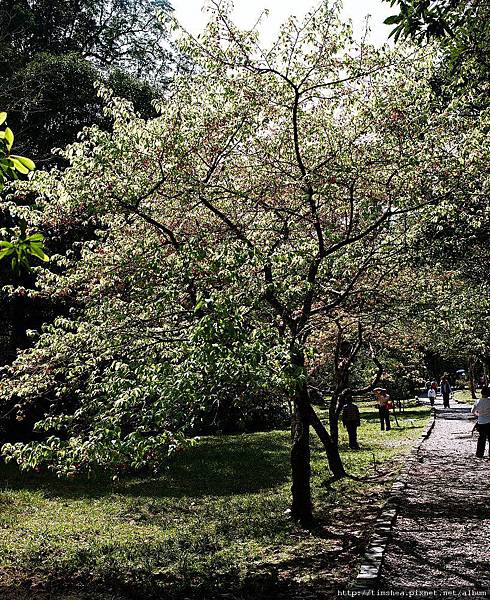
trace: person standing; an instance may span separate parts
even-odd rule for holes
[[[387,392],[384,388],[376,388],[373,390],[375,395],[380,418],[381,430],[384,431],[386,426],[386,431],[389,431],[391,428],[390,418],[389,414],[390,398]]]
[[[443,404],[444,408],[448,408],[450,407],[449,403],[450,397],[450,395],[452,391],[447,375],[444,375],[440,383],[440,387],[441,393],[443,400]]]
[[[342,422],[348,433],[349,439],[349,447],[355,450],[359,449],[357,437],[357,429],[360,425],[360,413],[357,405],[353,403],[351,395],[347,396],[345,404],[342,411]]]
[[[490,455],[490,387],[484,385],[481,390],[481,399],[476,401],[472,409],[472,413],[478,416],[477,425],[477,429],[479,433],[479,436],[477,444],[476,456],[483,459],[487,440],[489,441],[489,457]]]

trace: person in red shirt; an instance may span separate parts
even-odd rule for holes
[[[386,431],[391,430],[391,427],[389,411],[392,405],[390,398],[385,388],[375,388],[373,391],[375,395],[376,399],[376,403],[378,408],[381,427],[381,430],[384,431],[386,426]]]

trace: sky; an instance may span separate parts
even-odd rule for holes
[[[264,45],[268,45],[273,41],[281,23],[285,21],[291,14],[300,18],[311,8],[318,5],[318,0],[235,0],[234,22],[240,27],[245,28],[253,26],[264,8],[270,9],[269,15],[265,20],[262,30]],[[381,47],[386,41],[392,27],[383,24],[384,19],[395,12],[394,8],[390,7],[389,3],[378,0],[343,0],[343,14],[346,19],[352,19],[355,37],[360,37],[364,29],[364,22],[367,15],[371,14],[370,23],[371,30],[370,41],[374,44]],[[196,36],[203,28],[206,21],[206,14],[202,9],[206,0],[176,0],[172,2],[175,10],[174,14],[186,29]]]

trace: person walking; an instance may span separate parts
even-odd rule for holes
[[[443,404],[444,408],[449,408],[450,406],[449,402],[450,398],[450,395],[452,391],[451,386],[448,379],[448,376],[445,374],[442,379],[440,383],[440,387],[442,398],[443,396]]]
[[[432,408],[434,406],[436,398],[437,393],[436,388],[435,390],[432,384],[428,390],[428,397]]]
[[[391,430],[391,426],[389,412],[389,408],[391,404],[390,398],[385,388],[375,388],[373,391],[375,395],[380,418],[381,430],[384,431],[386,426],[386,431]]]
[[[346,398],[346,402],[342,411],[342,422],[348,433],[349,439],[349,447],[354,450],[358,450],[359,448],[357,437],[357,430],[360,425],[360,414],[358,406],[353,403],[352,396],[348,395]]]
[[[490,456],[490,387],[484,385],[481,390],[481,398],[476,401],[472,409],[472,413],[478,416],[477,425],[477,429],[479,433],[477,444],[476,456],[483,459],[487,440],[489,441],[489,458]]]

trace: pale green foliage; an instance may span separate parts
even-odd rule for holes
[[[101,89],[115,127],[108,133],[92,127],[62,153],[71,163],[64,172],[40,173],[18,187],[36,193],[43,212],[39,219],[56,223],[80,210],[97,214],[102,227],[96,240],[80,244],[69,257],[52,257],[63,269],[63,275],[39,274],[40,292],[75,297],[80,305],[69,319],[61,319],[45,329],[35,347],[19,356],[8,378],[0,383],[2,398],[15,393],[22,404],[57,395],[49,412],[60,416],[37,424],[55,435],[45,442],[4,448],[6,455],[27,466],[46,461],[62,472],[98,464],[148,465],[183,441],[182,434],[204,410],[223,401],[246,402],[260,391],[291,393],[309,374],[292,359],[301,352],[316,353],[314,329],[329,327],[339,308],[371,296],[373,282],[405,245],[405,230],[418,206],[426,214],[449,195],[465,189],[472,176],[472,155],[460,161],[474,137],[472,124],[459,112],[431,113],[430,77],[432,70],[431,52],[380,51],[351,41],[349,28],[340,23],[336,12],[323,5],[301,24],[292,19],[285,25],[275,46],[268,53],[259,50],[255,33],[237,31],[220,8],[215,7],[208,30],[198,42],[182,33],[181,48],[191,59],[193,70],[176,78],[160,106],[161,116],[145,122],[135,115],[130,104]]]

